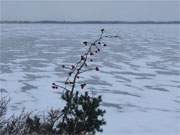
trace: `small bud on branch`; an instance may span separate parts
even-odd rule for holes
[[[97,71],[99,71],[99,68],[97,67],[94,69]]]
[[[86,41],[85,41],[83,43],[86,47],[88,42]]]

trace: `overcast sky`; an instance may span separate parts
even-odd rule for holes
[[[95,20],[103,21],[104,20],[109,20],[114,21],[112,20],[127,21],[144,21],[148,20],[161,21],[165,21],[180,20],[180,0],[175,0],[177,1],[171,0],[125,0],[127,1],[118,0],[114,1],[110,0],[101,0],[97,1],[93,0],[90,1],[86,0],[82,1],[74,0],[68,0],[64,1],[60,0],[35,0],[18,0],[20,1],[12,0],[3,0],[5,1],[0,0],[1,1],[0,20],[30,20],[34,21],[41,20],[48,20],[71,21]]]

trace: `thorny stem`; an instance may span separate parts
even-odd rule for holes
[[[67,91],[70,91],[71,96],[72,96],[75,88],[76,87],[77,79],[79,79],[79,75],[82,73],[92,70],[93,70],[93,68],[84,70],[82,72],[83,67],[87,67],[87,60],[89,57],[87,56],[94,55],[94,53],[92,51],[93,47],[98,50],[95,51],[97,54],[100,50],[98,46],[99,45],[107,46],[105,45],[107,44],[104,44],[101,40],[104,38],[120,38],[120,37],[116,35],[117,36],[109,35],[103,35],[104,33],[104,29],[101,29],[101,33],[100,35],[95,41],[91,42],[88,42],[86,41],[82,43],[87,46],[89,45],[89,47],[86,52],[82,56],[81,54],[81,59],[75,64],[74,65],[70,65],[70,67],[63,65],[63,68],[69,69],[70,71],[68,76],[65,81],[65,86],[61,86],[54,83],[51,85],[53,85],[52,87],[56,89],[59,88],[61,88]],[[98,68],[97,72],[99,70]],[[66,87],[69,86],[71,87]]]
[[[73,64],[73,68],[69,67],[65,67],[64,65],[64,68],[69,69],[71,69],[71,72],[69,72],[69,76],[67,78],[65,82],[65,87],[58,85],[54,84],[55,87],[59,87],[70,91],[70,95],[72,96],[75,88],[76,86],[77,79],[78,79],[80,74],[91,70],[93,69],[87,69],[89,70],[80,71],[84,68],[83,67],[87,66],[87,62],[86,64],[89,55],[90,55],[91,52],[92,54],[92,48],[95,47],[97,49],[99,49],[97,45],[97,43],[101,41],[103,38],[104,29],[101,29],[101,33],[99,37],[95,41],[91,43],[92,42],[86,42],[85,45],[91,44],[90,45],[88,49],[87,49],[86,53],[83,54],[85,55],[82,55],[80,60],[74,65]],[[71,86],[69,90],[67,87],[67,85],[70,85]],[[70,78],[72,78],[72,82],[71,80]],[[71,76],[74,75],[73,77]]]
[[[61,86],[54,83],[52,87],[56,89],[59,88],[61,88],[67,91],[70,91],[70,99],[72,99],[74,90],[76,86],[77,80],[78,78],[79,80],[79,75],[83,73],[88,71],[93,70],[93,68],[84,70],[82,72],[83,67],[87,67],[87,59],[89,58],[88,56],[94,55],[95,52],[97,53],[100,51],[99,46],[100,45],[106,46],[106,44],[104,44],[101,40],[104,38],[119,38],[119,36],[106,35],[102,35],[104,34],[104,29],[101,29],[101,33],[100,35],[95,41],[91,42],[86,42],[88,41],[83,42],[84,45],[89,46],[86,52],[82,56],[81,54],[81,59],[75,64],[70,67],[63,65],[63,68],[70,69],[69,75],[68,76],[66,80],[65,81],[65,86]],[[92,50],[94,49],[97,49],[94,53]],[[100,68],[96,67],[96,70],[99,71],[99,69]],[[85,82],[84,84],[80,84],[82,85],[86,85]],[[85,86],[81,87],[83,89],[84,87]],[[70,87],[67,87],[68,86]]]
[[[100,41],[101,41],[101,40],[103,36],[104,30],[101,30],[101,34],[99,38],[92,43],[90,45],[87,52],[85,53],[83,57],[84,57],[82,64],[81,63],[80,61],[79,64],[81,64],[79,68],[76,69],[77,73],[76,71],[72,84],[71,93],[71,97],[72,95],[76,85],[76,81],[78,76],[81,72],[80,73],[81,70],[85,65],[88,58],[88,56],[90,53],[93,46],[96,46],[96,43]]]

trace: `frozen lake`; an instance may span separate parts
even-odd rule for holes
[[[89,83],[88,87],[94,91],[94,94],[100,94],[103,98],[103,106],[107,111],[105,117],[107,121],[103,134],[112,135],[122,134],[123,135],[176,135],[180,134],[180,37],[180,25],[176,24],[167,25],[147,24],[130,25],[120,24],[107,25],[91,24],[1,24],[0,60],[0,88],[6,89],[11,99],[9,107],[9,112],[16,112],[24,107],[28,110],[38,110],[42,111],[52,108],[62,108],[61,100],[59,99],[61,91],[54,91],[51,87],[51,82],[63,81],[65,76],[64,72],[60,66],[65,63],[74,63],[83,51],[83,46],[81,43],[86,40],[96,39],[100,29],[104,28],[108,33],[121,36],[119,39],[110,39],[106,41],[108,45],[95,59],[94,64],[100,65],[100,72],[89,72],[83,79]]]

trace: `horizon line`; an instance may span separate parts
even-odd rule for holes
[[[95,21],[97,20],[91,21],[64,21],[48,20],[33,21],[21,20],[11,20],[13,21],[9,20],[0,20],[0,24],[5,23],[17,23],[21,24],[22,22],[22,24],[29,23],[55,23],[59,24],[57,23],[62,24],[180,24],[180,21],[179,20],[175,21],[150,21],[152,20],[146,21]]]

